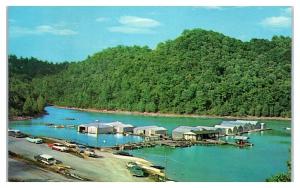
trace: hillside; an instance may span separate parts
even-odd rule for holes
[[[41,78],[48,75],[52,75],[58,73],[66,68],[68,64],[66,63],[58,64],[54,64],[47,62],[38,60],[34,58],[18,58],[12,54],[8,58],[9,78],[9,102],[8,100],[9,108],[9,117],[11,118],[15,116],[31,116],[43,113],[44,111],[44,106],[46,105],[46,101],[43,95],[35,90],[32,84],[32,78]]]
[[[259,39],[253,39],[249,42],[243,42],[216,32],[198,29],[184,31],[178,38],[158,44],[156,49],[152,50],[147,47],[131,46],[133,47],[120,46],[106,49],[89,57],[82,62],[70,64],[57,73],[53,74],[43,73],[43,76],[34,76],[30,83],[36,96],[43,96],[47,102],[58,105],[75,107],[146,112],[174,113],[183,114],[201,114],[241,116],[252,115],[250,116],[291,117],[291,38],[275,36],[271,40]]]

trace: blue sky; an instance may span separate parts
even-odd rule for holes
[[[253,38],[264,38],[269,39],[276,35],[291,36],[291,23],[292,17],[291,8],[287,7],[8,7],[8,48],[9,54],[14,54],[18,56],[28,57],[32,56],[41,59],[55,62],[68,61],[79,61],[105,48],[120,45],[138,45],[143,46],[147,45],[151,48],[155,48],[158,43],[169,39],[173,39],[180,35],[184,29],[200,28],[220,32],[232,37],[247,41]]]

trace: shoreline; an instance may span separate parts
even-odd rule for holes
[[[254,120],[278,120],[291,121],[292,119],[293,118],[275,117],[266,117],[246,116],[226,116],[210,115],[206,115],[186,114],[182,114],[166,113],[162,113],[156,112],[158,113],[148,112],[126,111],[118,110],[104,110],[89,108],[81,108],[64,106],[52,105],[53,106],[59,108],[72,110],[76,110],[88,112],[107,113],[112,114],[116,114],[135,115],[154,116],[155,117],[182,117],[201,118],[210,118],[229,119],[241,119],[245,120],[249,119]]]
[[[14,116],[8,117],[8,120],[11,121],[19,121],[30,120],[36,118],[41,117],[48,114],[45,110],[41,113],[37,114],[36,114],[32,116]]]

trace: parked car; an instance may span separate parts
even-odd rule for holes
[[[43,140],[39,138],[31,136],[29,137],[27,137],[26,140],[32,143],[39,144],[43,143]]]
[[[97,157],[97,156],[94,151],[94,150],[88,148],[84,151],[84,155],[85,154],[89,157],[95,157],[93,158]]]
[[[58,143],[53,143],[51,148],[54,150],[60,151],[63,152],[68,151],[68,148],[63,145],[64,144]]]
[[[37,161],[47,165],[52,165],[57,163],[57,160],[53,157],[47,154],[40,154],[42,155],[37,155],[33,157],[37,160]]]
[[[77,149],[80,153],[84,153],[84,151],[88,148],[86,146],[82,145],[77,145]]]
[[[8,135],[11,136],[16,136],[14,135],[20,132],[21,131],[17,130],[8,130]]]
[[[119,151],[112,154],[118,155],[127,156],[133,157],[131,156],[134,156],[129,153],[124,151]]]
[[[64,145],[70,148],[74,148],[78,145],[74,142],[72,141],[66,141],[65,140]]]
[[[148,176],[148,173],[145,172],[143,168],[142,168],[137,164],[134,162],[128,162],[127,165],[126,165],[132,175],[138,177],[143,177]]]
[[[26,135],[20,131],[18,130],[8,130],[8,135],[16,138],[24,138],[28,136]]]

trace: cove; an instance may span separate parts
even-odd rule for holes
[[[175,149],[163,147],[146,148],[130,151],[134,155],[150,161],[157,165],[165,166],[168,178],[178,181],[199,181],[203,182],[212,181],[216,182],[231,181],[236,182],[263,181],[270,176],[287,170],[286,162],[290,160],[291,138],[291,132],[283,128],[291,127],[291,121],[275,120],[260,120],[273,130],[260,133],[254,133],[248,134],[251,142],[255,145],[249,148],[241,149],[229,146],[194,146],[186,148],[175,148]],[[178,126],[183,125],[189,126],[206,125],[214,125],[220,123],[223,119],[215,118],[175,117],[161,117],[137,115],[116,114],[92,112],[87,112],[57,108],[58,107],[49,106],[45,108],[47,115],[30,120],[9,122],[9,128],[21,130],[22,132],[37,136],[44,136],[69,140],[73,140],[82,144],[87,144],[93,146],[110,146],[122,143],[144,141],[140,136],[106,135],[92,136],[90,135],[77,133],[76,128],[72,128],[56,129],[45,126],[45,123],[52,123],[66,125],[77,125],[92,122],[96,120],[103,122],[119,121],[137,126],[157,125],[167,128],[169,133]],[[75,120],[67,120],[64,118],[75,118]],[[232,139],[230,137],[223,139]]]

